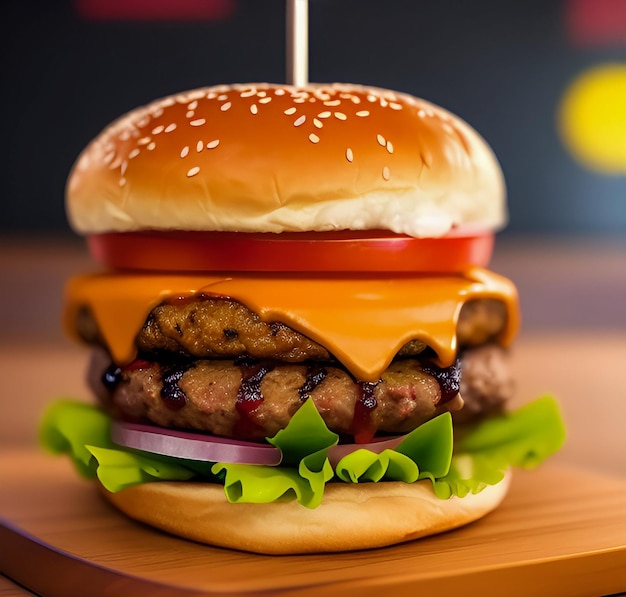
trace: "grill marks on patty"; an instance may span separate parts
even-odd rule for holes
[[[150,422],[166,427],[197,430],[221,436],[257,440],[272,436],[285,426],[304,400],[311,398],[330,430],[366,443],[377,433],[405,433],[443,412],[449,411],[466,420],[499,410],[511,394],[512,385],[503,349],[490,342],[502,329],[506,320],[506,310],[499,301],[482,299],[466,303],[460,314],[457,338],[464,358],[451,367],[442,369],[433,365],[431,352],[421,340],[413,340],[404,346],[378,382],[358,382],[324,348],[281,322],[264,322],[254,313],[238,302],[220,297],[203,296],[190,299],[173,299],[153,309],[136,339],[140,357],[125,368],[113,367],[106,351],[96,349],[90,372],[90,383],[107,408],[125,419]],[[91,343],[101,344],[99,332],[88,312],[82,311],[77,323],[82,336]]]
[[[425,371],[418,359],[404,359],[393,362],[377,383],[367,382],[367,388],[353,379],[347,371],[335,365],[284,364],[276,362],[239,362],[227,360],[196,360],[191,368],[181,369],[180,376],[173,375],[172,368],[155,362],[141,361],[119,370],[117,385],[112,393],[100,393],[109,409],[121,416],[134,420],[148,420],[161,426],[200,430],[216,435],[243,439],[260,440],[273,435],[286,426],[289,420],[306,399],[312,399],[328,427],[337,433],[367,441],[377,432],[402,433],[409,431],[440,413],[461,408],[463,402],[458,394],[443,396],[440,381]],[[94,378],[102,370],[103,362],[93,365]],[[182,393],[185,397],[185,405],[181,409],[179,399]],[[177,396],[174,404],[170,399],[171,395]],[[176,388],[170,383],[176,377]]]

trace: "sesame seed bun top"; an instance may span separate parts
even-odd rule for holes
[[[169,230],[270,232],[384,229],[417,237],[438,237],[455,227],[483,231],[498,229],[506,223],[505,191],[501,170],[489,146],[471,127],[450,113],[423,100],[392,91],[344,84],[312,85],[302,88],[265,84],[247,84],[199,89],[165,98],[128,113],[109,126],[83,150],[67,182],[67,210],[74,230],[86,234],[114,231]]]

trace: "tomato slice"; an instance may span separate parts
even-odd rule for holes
[[[381,231],[351,231],[308,233],[262,233],[142,231],[138,232],[94,234],[88,237],[88,245],[94,258],[107,266],[126,270],[173,271],[322,272],[417,272],[434,273],[461,272],[472,266],[487,266],[492,254],[494,238],[492,233],[466,234],[454,233],[438,238],[418,238]]]

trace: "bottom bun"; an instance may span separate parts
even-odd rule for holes
[[[510,478],[509,473],[503,480],[477,494],[441,500],[435,496],[430,481],[422,481],[412,484],[393,482],[359,484],[332,483],[327,485],[322,504],[314,509],[308,509],[294,501],[265,504],[232,504],[227,501],[222,486],[191,482],[156,482],[133,486],[117,493],[103,492],[109,501],[128,516],[176,535],[211,545],[265,554],[292,554],[348,551],[385,546],[408,541],[456,528],[481,518],[499,505],[507,492]]]

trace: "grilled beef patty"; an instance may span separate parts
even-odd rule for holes
[[[169,300],[151,311],[136,340],[139,358],[125,367],[115,366],[105,350],[95,350],[90,373],[91,385],[108,409],[125,419],[149,422],[166,427],[196,430],[220,436],[256,440],[272,436],[285,426],[304,400],[311,397],[330,430],[367,442],[376,433],[405,433],[444,411],[451,411],[460,420],[468,420],[499,410],[511,394],[512,384],[505,361],[505,351],[491,342],[504,326],[506,318],[504,306],[496,300],[478,300],[465,303],[456,328],[461,357],[452,367],[441,369],[433,364],[433,352],[418,339],[406,343],[377,383],[356,381],[325,348],[282,323],[265,322],[239,302],[230,299],[203,295],[199,297]],[[84,310],[76,323],[81,334],[90,343],[102,344],[98,328],[90,314]]]
[[[269,358],[292,363],[312,360],[327,361],[332,359],[332,355],[322,346],[280,322],[264,322],[253,312],[239,302],[227,298],[203,295],[196,297],[170,300],[152,309],[135,342],[140,352],[151,354],[168,353],[202,359],[233,359],[244,355],[264,360]],[[457,327],[458,347],[479,346],[493,339],[503,329],[506,319],[506,309],[500,301],[488,299],[467,301],[461,311]],[[76,323],[79,334],[87,343],[104,345],[96,323],[88,310],[82,310]],[[427,346],[419,340],[409,341],[399,352],[397,356],[414,356],[422,352]]]
[[[511,394],[512,383],[504,363],[504,349],[491,345],[468,350],[465,359],[448,368],[440,369],[427,360],[412,358],[394,360],[378,382],[357,382],[346,370],[335,364],[287,364],[276,361],[226,360],[199,360],[182,362],[176,365],[138,360],[124,368],[106,367],[109,362],[104,351],[92,361],[92,386],[107,408],[123,418],[136,421],[148,421],[161,426],[197,430],[221,436],[257,440],[272,436],[285,426],[304,400],[311,397],[329,429],[343,435],[355,437],[357,441],[369,441],[375,433],[405,433],[446,410],[464,416],[462,408],[465,399],[470,417],[497,411]],[[487,384],[490,391],[487,397],[484,391]]]

